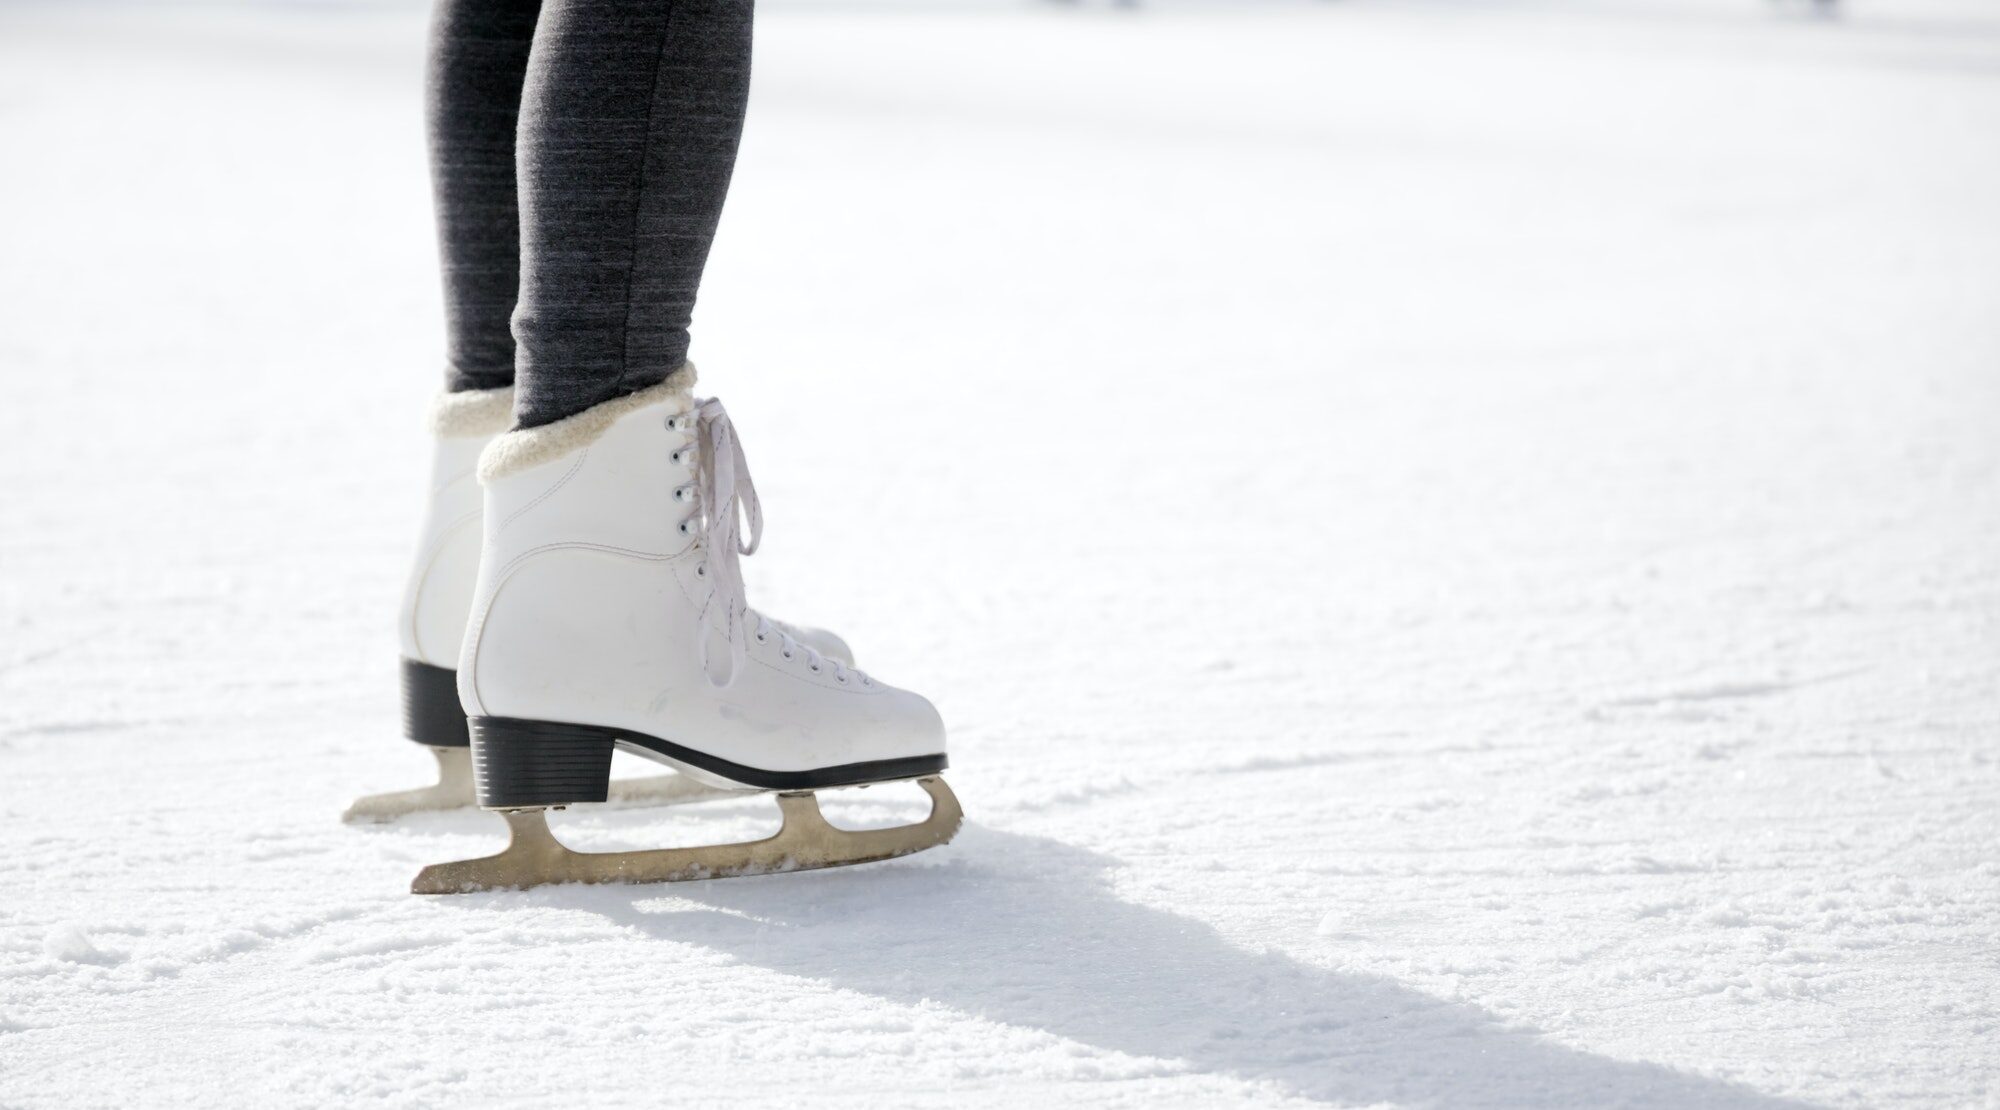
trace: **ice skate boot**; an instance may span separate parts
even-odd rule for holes
[[[468,731],[456,688],[456,665],[477,574],[482,536],[483,498],[476,474],[480,451],[512,424],[513,389],[442,393],[433,405],[430,422],[435,441],[427,509],[399,617],[400,673],[405,737],[429,750],[438,764],[438,782],[428,787],[360,797],[343,813],[344,822],[386,820],[411,813],[473,806],[475,799]],[[686,776],[668,774],[613,782],[612,799],[631,804],[669,804],[724,796],[726,792]],[[852,666],[852,655],[845,641],[830,631],[771,622],[824,657]]]
[[[568,882],[653,882],[807,869],[887,859],[942,844],[957,831],[962,814],[939,774],[946,766],[943,723],[929,702],[829,658],[746,606],[737,555],[756,550],[761,512],[728,414],[717,401],[692,402],[686,368],[666,382],[550,425],[506,433],[482,457],[488,530],[458,674],[459,698],[469,715],[479,804],[507,814],[513,843],[498,856],[426,867],[412,885],[416,893],[444,893]],[[727,790],[775,791],[786,822],[778,835],[757,842],[624,853],[576,853],[553,838],[543,816],[547,809],[605,800],[613,749],[635,752]],[[823,820],[813,790],[904,779],[916,779],[933,799],[927,820],[899,828],[848,832]]]

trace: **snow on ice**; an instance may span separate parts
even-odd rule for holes
[[[753,120],[695,332],[705,386],[727,398],[755,465],[771,528],[748,573],[760,607],[843,632],[869,670],[936,696],[970,825],[948,848],[880,866],[706,884],[414,899],[415,869],[497,846],[498,819],[458,812],[356,830],[335,819],[353,794],[417,784],[429,761],[397,736],[392,615],[418,506],[422,416],[442,350],[419,122],[422,10],[410,5],[12,6],[0,11],[0,364],[8,390],[0,594],[0,1106],[583,1104],[1950,1107],[2000,1100],[2000,572],[2000,20],[1977,3],[1855,3],[1833,19],[1751,2],[1351,0],[1145,9],[771,4],[762,17]],[[764,799],[561,814],[559,832],[586,848],[722,841],[774,826]],[[829,814],[854,826],[911,819],[922,798],[899,786],[831,797]]]

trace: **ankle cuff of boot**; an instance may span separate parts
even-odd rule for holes
[[[437,438],[456,438],[493,436],[505,431],[511,426],[514,392],[512,386],[494,389],[447,392],[438,395],[432,404],[429,416],[430,429]]]
[[[549,424],[507,431],[487,446],[480,457],[479,474],[481,482],[488,482],[560,459],[590,446],[619,419],[638,410],[665,403],[675,403],[677,413],[693,408],[692,391],[696,378],[694,365],[688,361],[657,385],[597,404],[588,409]]]

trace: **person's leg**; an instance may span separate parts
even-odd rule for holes
[[[741,440],[720,400],[695,400],[686,329],[731,173],[748,90],[750,0],[547,0],[530,59],[518,139],[523,241],[521,297],[516,312],[516,423],[480,455],[485,521],[479,576],[455,674],[484,808],[508,811],[510,846],[498,855],[426,867],[411,885],[418,894],[526,887],[551,882],[653,882],[825,867],[892,858],[948,842],[963,816],[938,774],[947,766],[944,723],[930,702],[832,658],[749,606],[738,558],[757,550],[764,520]],[[613,749],[645,755],[724,789],[781,791],[782,829],[762,841],[631,853],[573,853],[549,835],[544,810],[607,800]],[[929,817],[909,826],[851,832],[827,824],[809,796],[813,790],[917,778],[933,801]]]
[[[521,236],[519,301],[514,313],[517,426],[541,426],[660,382],[686,362],[693,305],[734,166],[748,96],[752,0],[547,0],[534,38],[519,121],[518,160]]]
[[[468,732],[456,692],[455,668],[479,566],[483,497],[475,473],[480,452],[512,423],[514,350],[509,324],[518,285],[519,236],[515,184],[515,138],[521,93],[541,0],[437,0],[431,31],[426,111],[446,316],[447,352],[444,392],[431,404],[432,449],[425,512],[398,619],[404,736],[434,751],[440,766],[440,782],[434,787],[363,797],[346,812],[348,820],[381,819],[416,811],[471,804],[473,796]]]
[[[427,122],[447,322],[447,389],[453,391],[500,389],[513,385],[515,355],[510,323],[519,285],[519,226],[515,182],[517,121],[541,0],[436,0],[427,77]]]
[[[593,351],[597,369],[609,366],[600,317],[611,315],[634,339],[604,384],[586,377],[580,408],[607,390],[650,386],[684,362],[689,311],[730,172],[747,86],[750,5],[700,7],[676,3],[564,5],[545,42],[535,39],[541,0],[438,0],[433,32],[427,106],[449,340],[446,392],[433,405],[434,448],[429,503],[400,618],[405,736],[436,753],[441,775],[436,786],[363,797],[348,809],[348,820],[373,820],[474,804],[470,740],[456,688],[456,667],[480,562],[483,508],[474,472],[485,448],[513,422],[514,341],[509,325],[519,286],[521,252],[516,183],[516,135],[532,42],[542,58],[543,99],[527,135],[537,146],[543,212],[558,217],[538,223],[546,266],[537,288],[553,292],[585,273],[584,283],[531,321],[555,396],[573,398],[576,375],[558,377],[568,346]],[[612,793],[626,802],[696,800],[714,792],[680,776],[621,780]],[[837,634],[765,619],[768,626],[818,657],[851,668],[853,653]],[[590,300],[601,287],[616,291],[611,310]],[[538,407],[544,421],[561,416],[563,403]],[[599,262],[616,267],[616,282],[604,278]]]

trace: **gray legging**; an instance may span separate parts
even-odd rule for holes
[[[693,304],[733,171],[749,86],[753,0],[438,0],[428,82],[430,146],[444,276],[448,337],[447,387],[454,390],[517,386],[516,419],[521,427],[550,423],[603,401],[657,383],[686,360]]]

